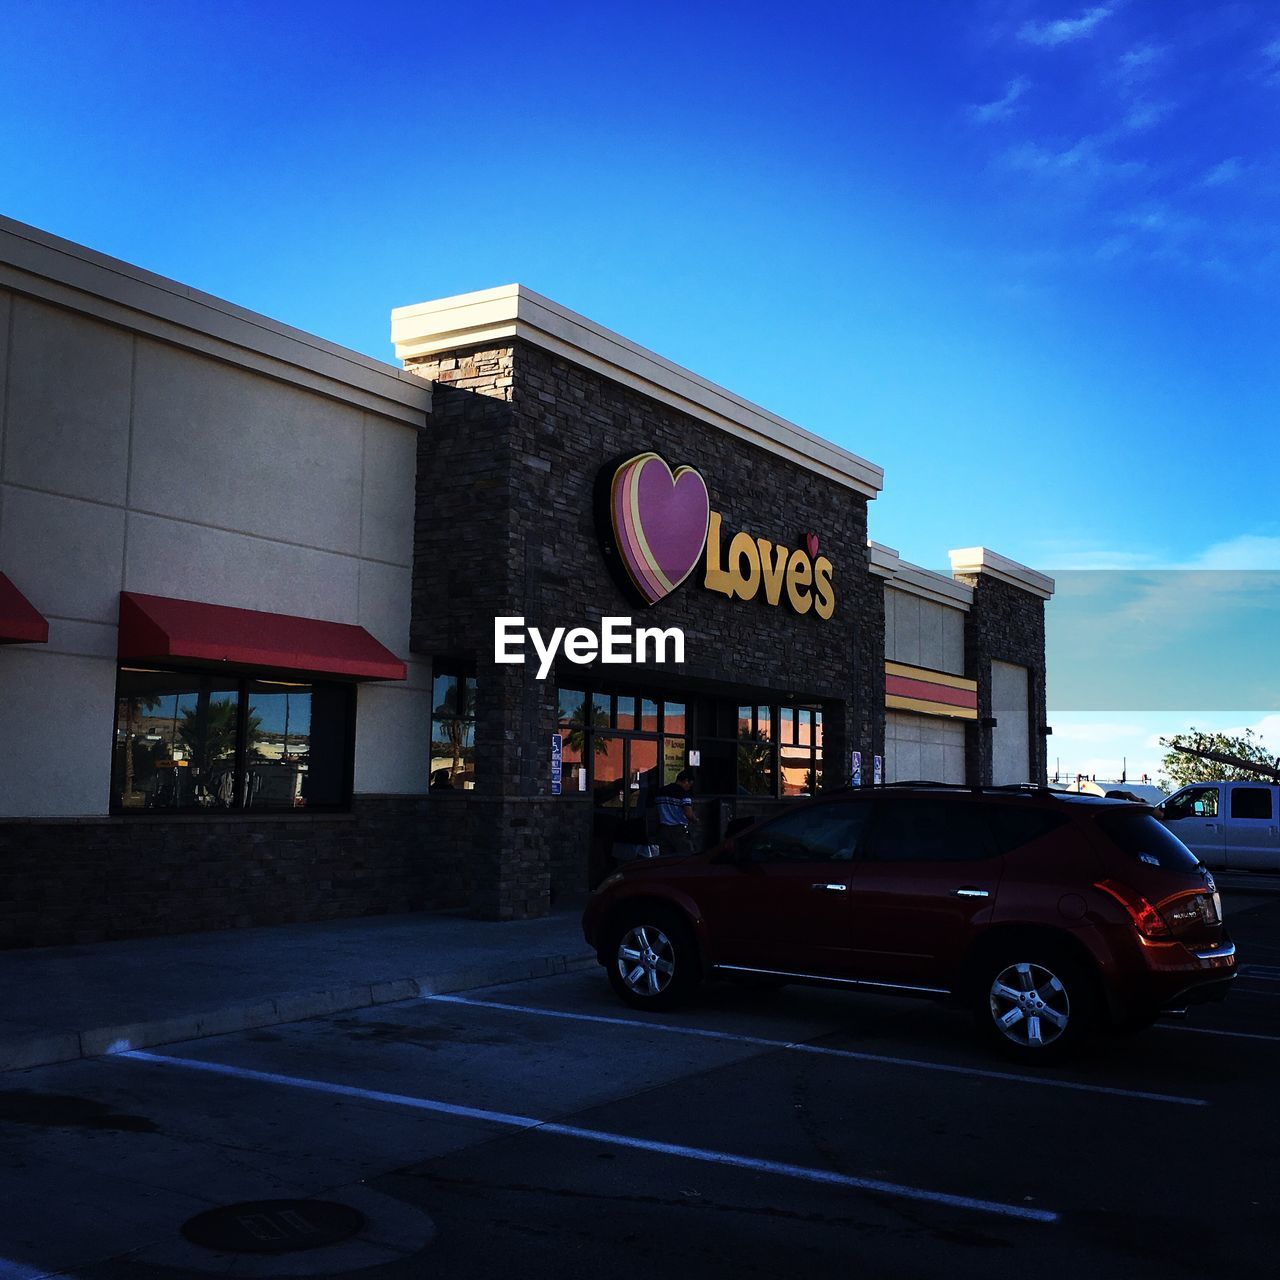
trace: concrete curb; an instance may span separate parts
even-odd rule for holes
[[[462,969],[438,971],[421,977],[384,980],[368,984],[347,985],[316,991],[292,992],[222,1008],[144,1022],[100,1027],[77,1031],[36,1031],[29,1035],[0,1033],[0,1072],[29,1068],[298,1021],[430,995],[467,990],[585,970],[596,966],[595,953],[579,953],[472,965]]]

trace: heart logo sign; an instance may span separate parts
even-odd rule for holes
[[[710,519],[710,506],[707,485],[698,470],[682,465],[673,472],[663,458],[649,451],[623,462],[614,472],[609,493],[610,516],[613,536],[624,570],[642,602],[650,606],[676,589],[697,565],[705,549]]]

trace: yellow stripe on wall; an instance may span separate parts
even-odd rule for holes
[[[886,695],[885,702],[886,709],[910,711],[922,714],[967,720],[978,720],[977,710],[960,707],[951,704],[895,695]]]

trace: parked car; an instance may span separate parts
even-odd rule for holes
[[[1221,903],[1210,872],[1145,806],[1039,789],[967,788],[912,784],[841,792],[803,802],[731,836],[707,854],[632,863],[606,879],[587,903],[583,929],[619,998],[636,1008],[661,1009],[678,1005],[703,979],[719,975],[768,982],[812,982],[961,1001],[972,1007],[985,1034],[1009,1055],[1031,1062],[1061,1058],[1097,1026],[1141,1027],[1165,1010],[1222,998],[1235,974],[1235,949],[1223,925]]]
[[[1280,785],[1245,781],[1195,783],[1180,789],[1155,809],[1158,817],[1207,867],[1243,870],[1280,870],[1280,824],[1277,820]]]

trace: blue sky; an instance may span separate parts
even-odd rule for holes
[[[518,280],[886,467],[886,491],[872,506],[872,535],[923,565],[945,566],[947,548],[982,543],[1041,568],[1279,568],[1276,301],[1280,272],[1280,7],[1270,3],[935,3],[762,6],[684,3],[423,5],[66,3],[55,6],[0,0],[0,211],[387,360],[390,307]]]

